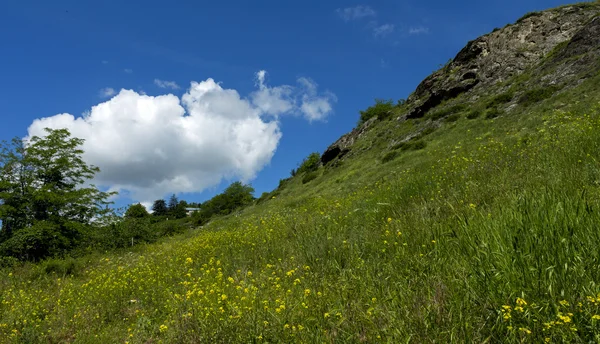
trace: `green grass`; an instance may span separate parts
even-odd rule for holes
[[[264,196],[262,204],[247,209],[239,216],[231,215],[211,221],[207,226],[153,243],[103,254],[95,253],[79,258],[20,265],[0,270],[0,343],[109,343],[364,342],[519,343],[562,342],[585,343],[600,341],[600,166],[600,76],[537,103],[521,105],[492,120],[476,118],[446,123],[420,140],[410,142],[409,148],[396,147],[397,156],[384,163],[381,156],[391,142],[430,125],[427,121],[378,122],[353,145],[353,156],[336,168],[320,168],[319,177],[304,185],[302,175],[285,181],[277,191]]]

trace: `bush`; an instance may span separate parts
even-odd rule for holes
[[[44,273],[49,274],[53,273],[64,276],[68,275],[72,275],[81,269],[83,265],[80,262],[73,258],[69,257],[64,259],[51,259],[44,262],[41,266]]]
[[[385,154],[381,159],[382,163],[386,163],[393,160],[399,155],[397,151],[393,150]]]
[[[262,203],[270,199],[270,193],[268,192],[263,192],[260,197],[256,200],[256,203],[257,205]]]
[[[54,223],[43,221],[39,221],[30,227],[24,228],[18,231],[11,237],[0,245],[0,255],[4,256],[8,256],[24,260],[39,260],[44,258],[61,254],[75,246],[74,241],[68,237],[75,236],[75,233],[69,233],[70,231]]]
[[[412,148],[414,150],[420,150],[425,148],[426,146],[426,142],[421,140],[414,142]]]
[[[431,114],[431,120],[435,120],[448,116],[448,115],[460,112],[466,109],[468,105],[464,104],[455,104],[455,105],[436,111]]]
[[[19,260],[14,257],[6,257],[0,256],[0,268],[11,268],[16,266],[19,262]]]
[[[498,95],[490,99],[486,104],[486,108],[495,108],[499,106],[500,105],[510,102],[513,98],[515,93],[511,92],[507,92]]]
[[[313,180],[317,178],[318,176],[317,172],[309,172],[303,176],[302,183],[304,184],[308,183]]]
[[[370,119],[376,116],[380,120],[384,120],[390,116],[392,111],[394,108],[393,100],[389,100],[375,99],[375,105],[371,106],[365,110],[360,111],[360,119],[358,125],[361,125]]]
[[[481,114],[481,110],[479,109],[472,109],[466,116],[467,119],[474,119],[478,118]]]
[[[486,110],[485,114],[485,118],[488,119],[492,119],[497,117],[501,115],[502,113],[498,108],[494,107]]]
[[[396,150],[400,149],[402,151],[413,150],[417,150],[424,149],[426,146],[426,142],[422,140],[415,140],[417,141],[407,142],[402,142],[398,143],[393,146],[392,146],[391,150]]]
[[[460,113],[456,113],[446,117],[445,121],[446,120],[448,122],[454,122],[460,119],[461,115]]]
[[[315,171],[319,168],[320,162],[320,154],[316,152],[314,152],[304,159],[298,168],[295,172],[296,175],[305,173]]]
[[[550,87],[538,88],[527,91],[520,96],[518,102],[521,105],[525,106],[529,106],[533,104],[541,101],[545,99],[549,98],[558,90],[558,86],[548,86]]]

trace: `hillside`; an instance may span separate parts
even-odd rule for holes
[[[600,139],[600,3],[583,3],[526,15],[518,21],[468,43],[450,62],[421,82],[406,101],[379,103],[364,111],[356,128],[326,148],[315,171],[300,171],[241,213],[214,219],[204,227],[148,245],[80,258],[30,263],[0,270],[0,343],[154,343],[405,342],[532,342],[600,342]]]

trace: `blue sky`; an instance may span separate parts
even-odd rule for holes
[[[116,147],[110,147],[118,141],[107,128],[120,125],[134,107],[143,115],[146,100],[153,104],[160,101],[174,117],[188,115],[178,112],[177,102],[186,94],[193,99],[185,108],[186,113],[193,111],[188,106],[219,101],[219,109],[233,101],[228,98],[207,98],[190,90],[190,82],[195,81],[199,93],[210,77],[219,85],[211,86],[218,91],[235,89],[241,102],[247,100],[252,104],[241,123],[238,114],[223,115],[217,131],[210,128],[210,119],[202,119],[203,134],[214,132],[216,137],[209,146],[195,145],[201,137],[177,141],[178,134],[153,139],[141,136],[131,144],[143,142],[143,151],[159,153],[158,147],[172,145],[172,149],[189,151],[182,159],[196,156],[203,161],[175,174],[151,174],[142,182],[120,180],[123,197],[116,204],[148,200],[174,187],[186,200],[199,201],[211,197],[236,178],[248,178],[258,193],[270,191],[310,152],[322,150],[356,125],[359,111],[373,103],[374,98],[405,98],[421,80],[455,55],[468,41],[517,19],[527,12],[566,4],[557,0],[451,1],[378,1],[362,2],[340,1],[131,1],[28,1],[4,0],[0,6],[0,117],[0,140],[26,136],[34,120],[64,113],[72,114],[75,118],[47,121],[38,124],[73,123],[94,106],[117,97],[123,98],[90,117],[98,119],[113,110],[121,113],[102,127],[81,126],[79,133],[87,133],[99,148],[90,160],[103,163],[107,151],[125,154],[130,143],[124,137]],[[245,153],[226,161],[208,153],[228,154],[228,143],[240,136],[222,136],[218,130],[228,131],[228,123],[235,123],[253,143]],[[106,167],[143,174],[154,168],[160,169],[160,162],[137,161],[133,168],[122,161]],[[278,111],[268,110],[257,100],[260,89],[272,100],[278,97],[294,105]],[[145,94],[152,97],[171,93],[177,98],[141,100]],[[302,106],[321,104],[316,113]],[[173,166],[181,161],[165,159],[162,163]],[[192,133],[196,124],[181,126]],[[218,148],[218,137],[223,137],[223,151]],[[263,150],[254,160],[252,149]],[[256,73],[266,71],[261,82]],[[107,176],[102,181],[109,184],[114,180]],[[271,135],[272,140],[262,140],[262,135]],[[148,153],[142,158],[159,159]],[[241,107],[222,110],[234,112]],[[130,190],[122,186],[132,182]],[[122,88],[133,93],[119,93]],[[160,180],[172,178],[169,183]]]

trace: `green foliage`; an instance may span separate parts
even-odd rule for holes
[[[519,23],[525,20],[526,19],[536,16],[539,16],[543,14],[540,12],[529,12],[517,20],[517,23]]]
[[[309,172],[304,175],[302,179],[302,184],[304,184],[308,183],[313,180],[317,178],[318,177],[318,173],[314,171],[313,172]]]
[[[71,137],[69,131],[65,129],[54,130],[46,129],[46,137],[33,137],[27,143],[16,138],[10,143],[4,142],[0,147],[0,218],[2,222],[2,229],[0,233],[0,245],[2,254],[25,259],[37,260],[52,255],[61,253],[77,244],[82,229],[90,224],[91,220],[102,216],[110,212],[106,207],[110,202],[106,201],[113,193],[100,192],[94,185],[84,187],[84,183],[91,179],[100,170],[96,167],[87,165],[81,157],[83,140]]]
[[[257,205],[262,203],[266,201],[272,197],[270,197],[271,193],[267,192],[263,192],[260,197],[256,200],[256,203]]]
[[[388,152],[381,158],[382,163],[386,163],[393,160],[394,159],[399,155],[397,151],[393,150]]]
[[[199,211],[195,212],[193,215],[194,220],[201,225],[205,224],[212,218],[216,216],[227,215],[234,211],[234,210],[242,208],[254,202],[253,194],[254,190],[250,185],[245,185],[240,182],[234,182],[222,193],[203,203]]]
[[[481,109],[477,108],[473,108],[472,110],[467,113],[466,118],[469,119],[474,119],[478,118],[481,114],[482,113]]]
[[[166,201],[162,199],[159,199],[154,201],[152,208],[153,213],[153,216],[164,216],[168,215],[169,211]]]
[[[426,146],[426,142],[422,140],[414,140],[416,141],[412,141],[402,142],[398,143],[393,146],[392,146],[391,150],[398,150],[398,149],[402,151],[413,150],[420,150],[425,148]]]
[[[485,107],[489,109],[492,108],[496,108],[499,106],[509,102],[513,99],[514,95],[513,91],[509,91],[495,96],[492,98],[487,102],[486,101]]]
[[[432,112],[430,116],[432,120],[437,120],[441,118],[446,117],[449,115],[458,113],[463,111],[467,108],[467,104],[461,103],[433,112]]]
[[[309,156],[305,158],[297,169],[292,171],[292,176],[315,171],[318,169],[321,163],[320,160],[320,155],[318,152],[314,152],[309,155]],[[280,184],[281,186],[281,182],[280,180]]]
[[[391,115],[394,108],[393,100],[376,99],[375,104],[366,109],[367,110],[360,111],[360,117],[358,125],[361,125],[370,119],[376,116],[380,120],[386,119]]]
[[[73,275],[82,269],[83,265],[81,261],[69,257],[64,259],[50,259],[45,261],[41,263],[41,269],[47,274],[55,274],[59,276],[66,276]]]
[[[460,119],[461,118],[461,114],[459,113],[455,113],[445,118],[445,121],[448,122],[454,122]]]
[[[124,216],[127,218],[142,218],[146,217],[150,215],[144,206],[138,203],[139,204],[134,204],[129,207],[126,212]]]
[[[536,103],[551,97],[560,87],[553,85],[552,86],[537,88],[530,90],[525,91],[518,99],[518,103],[523,106],[530,106]]]
[[[485,118],[488,119],[492,119],[500,116],[503,113],[496,107],[492,107],[485,110]]]

